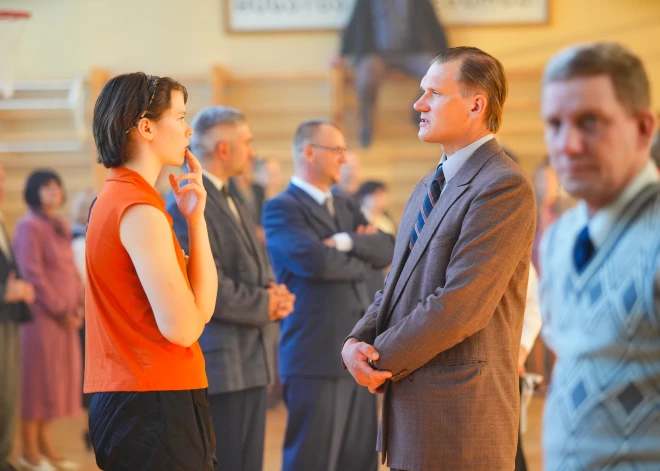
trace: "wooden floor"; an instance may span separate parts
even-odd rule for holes
[[[81,464],[83,471],[91,471],[98,470],[95,464],[94,455],[85,450],[82,439],[82,431],[84,427],[85,420],[81,417],[59,422],[54,426],[54,439],[64,456]],[[264,471],[281,471],[281,452],[286,420],[286,409],[281,405],[269,411],[267,419],[267,426],[265,450]],[[529,471],[541,471],[540,427],[543,402],[543,397],[534,397],[530,406],[528,432],[522,437]],[[16,443],[16,451],[20,450],[20,443]],[[381,470],[389,469],[382,466]],[[221,469],[219,471],[233,471]]]

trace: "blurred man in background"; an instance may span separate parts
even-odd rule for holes
[[[350,56],[355,57],[355,81],[359,104],[359,120],[360,124],[359,137],[362,147],[367,147],[371,145],[378,92],[388,70],[398,69],[419,79],[424,76],[433,57],[447,47],[446,35],[438,19],[433,4],[430,0],[357,0],[353,13],[342,35],[340,56],[334,58],[333,63],[337,66],[342,64],[341,57]],[[419,114],[413,113],[415,124],[419,121]]]
[[[658,405],[660,401],[660,253],[660,178],[649,152],[656,120],[651,110],[649,82],[641,60],[630,51],[615,42],[571,47],[554,56],[545,68],[542,92],[542,114],[545,125],[545,139],[551,164],[567,192],[581,202],[563,215],[546,233],[541,250],[541,297],[544,341],[557,354],[552,383],[546,399],[543,426],[544,470],[551,471],[574,469],[660,469],[660,424]]]

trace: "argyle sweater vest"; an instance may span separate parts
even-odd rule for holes
[[[581,273],[577,273],[573,260],[573,248],[582,226],[574,209],[566,214],[547,232],[541,255],[542,280],[540,284],[544,340],[558,356],[546,400],[543,423],[544,470],[549,471],[596,470],[660,470],[660,184],[652,184],[643,189],[623,212],[618,222]]]

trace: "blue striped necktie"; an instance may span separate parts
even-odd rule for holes
[[[409,250],[412,250],[432,210],[435,206],[440,196],[445,179],[443,171],[442,164],[440,164],[437,169],[431,182],[419,213],[410,238],[409,245]]]

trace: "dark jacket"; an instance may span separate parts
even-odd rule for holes
[[[439,21],[434,8],[430,0],[411,0],[410,28],[412,32],[410,42],[404,52],[415,53],[439,53],[449,47],[444,29]],[[378,52],[375,43],[372,22],[371,0],[357,0],[355,7],[350,20],[342,35],[341,56],[353,55],[357,57]]]
[[[205,328],[199,340],[206,362],[206,371],[209,383],[208,394],[218,394],[265,386],[275,380],[274,354],[278,335],[278,324],[270,321],[268,314],[269,296],[266,289],[273,279],[272,272],[265,250],[256,237],[256,229],[250,212],[234,190],[230,189],[231,196],[241,217],[242,224],[234,217],[225,196],[204,176],[203,181],[208,196],[204,215],[207,223],[211,248],[218,274],[219,286],[215,311],[212,318]],[[167,210],[173,218],[173,227],[182,249],[188,254],[189,243],[187,222],[179,210],[174,198],[171,193],[167,199]]]
[[[27,322],[32,320],[32,314],[30,309],[27,304],[23,302],[7,303],[4,300],[7,282],[7,280],[11,272],[14,272],[19,279],[20,277],[13,253],[10,261],[1,249],[0,250],[0,323],[13,322],[18,323]],[[0,226],[0,231],[4,231],[4,227]],[[11,246],[8,248],[11,250]]]
[[[335,218],[301,189],[291,184],[288,189],[265,204],[263,223],[268,251],[279,282],[285,284],[296,297],[295,307],[291,315],[282,321],[280,345],[280,373],[282,377],[298,376],[336,378],[349,376],[341,367],[341,360],[337,347],[365,312],[371,301],[367,293],[366,279],[371,267],[384,268],[391,263],[395,239],[387,234],[359,235],[355,233],[359,226],[368,224],[356,204],[340,196],[334,196]],[[350,233],[354,249],[346,253],[325,246],[323,241],[339,232]]]

